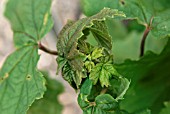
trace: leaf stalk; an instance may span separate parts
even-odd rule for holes
[[[141,58],[144,54],[145,42],[147,37],[149,33],[152,28],[152,26],[151,28],[152,22],[154,17],[151,17],[150,22],[150,23],[146,25],[146,28],[143,35],[140,47],[140,56]]]
[[[41,44],[41,41],[38,45],[38,48],[43,51],[47,53],[52,55],[56,55],[57,57],[58,53],[59,52],[51,50],[46,47],[45,46]]]

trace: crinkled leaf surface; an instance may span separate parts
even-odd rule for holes
[[[105,21],[102,21],[100,22],[95,21],[93,22],[94,24],[90,29],[93,35],[100,46],[104,47],[109,50],[111,50],[112,46],[112,39],[108,32],[108,29],[105,23]]]
[[[94,49],[94,50],[91,55],[91,59],[94,60],[98,58],[103,56],[102,52],[103,54],[103,48],[98,48]]]
[[[149,24],[152,17],[153,17],[153,22],[151,26],[152,28],[152,32],[155,36],[156,37],[162,37],[169,36],[170,30],[170,9],[169,4],[170,6],[170,1],[168,0],[128,0],[104,0],[100,1],[96,0],[81,0],[82,8],[85,14],[89,16],[95,14],[105,7],[122,10],[127,16],[129,18],[137,19],[139,23],[144,25]]]
[[[59,69],[60,71],[65,64],[66,64],[67,60],[64,58],[60,56],[58,57],[57,58],[58,67],[57,70],[57,75],[59,71]]]
[[[146,108],[150,109],[153,114],[159,114],[159,113],[163,106],[163,102],[168,101],[170,100],[170,76],[169,78],[170,72],[169,73],[170,63],[169,59],[170,55],[170,41],[168,41],[168,42],[162,53],[158,55],[151,52],[147,54],[138,61],[133,61],[129,60],[122,64],[117,66],[117,69],[120,74],[125,75],[126,75],[128,79],[131,79],[131,84],[130,88],[127,93],[124,100],[121,103],[121,108],[126,110],[130,112],[131,113],[140,110],[146,109]]]
[[[16,46],[19,47],[22,45],[26,45],[28,43],[34,43],[38,41],[50,30],[53,25],[53,21],[52,20],[50,11],[51,7],[51,0],[9,0],[9,1],[6,6],[5,15],[9,20],[14,33],[14,41]]]
[[[125,16],[123,13],[118,11],[119,10],[114,10],[106,8],[102,10],[102,11],[95,15],[88,18],[84,18],[76,22],[70,21],[68,21],[68,22],[61,32],[60,33],[58,37],[57,50],[58,48],[59,54],[60,55],[66,54],[64,55],[67,56],[67,54],[71,51],[70,49],[75,45],[79,38],[81,38],[83,36],[83,32],[82,32],[85,28],[89,28],[93,26],[93,22],[100,21],[98,22],[105,20],[107,16],[108,17],[115,18],[113,17],[118,16],[122,17]]]
[[[83,40],[86,40],[86,35],[88,35],[91,27],[95,32],[98,30],[99,30],[99,32],[94,34],[101,36],[99,37],[104,39],[103,40],[99,39],[97,40],[99,45],[102,47],[109,48],[107,47],[111,46],[111,38],[108,34],[106,26],[104,22],[103,21],[108,17],[114,18],[115,17],[121,17],[126,16],[121,12],[120,12],[117,10],[112,10],[108,8],[106,8],[97,14],[93,16],[88,18],[84,18],[75,22],[73,21],[68,21],[66,25],[64,26],[62,30],[59,34],[57,43],[57,47],[59,54],[60,57],[58,58],[65,58],[66,62],[63,62],[58,59],[59,65],[62,64],[63,65],[63,77],[68,80],[69,80],[69,83],[73,85],[73,82],[71,81],[77,82],[74,84],[78,86],[77,87],[81,84],[82,77],[86,77],[80,72],[83,72],[84,70],[84,62],[87,58],[87,53],[91,53],[89,52],[93,49],[90,49],[94,46],[88,46],[91,45],[87,43]],[[67,73],[67,71],[71,72],[75,72],[73,73]],[[95,59],[96,58],[93,54],[93,59]],[[70,67],[70,71],[68,68],[67,66],[71,66]],[[96,55],[98,56],[97,58],[101,56],[102,55]],[[67,64],[65,67],[63,63],[65,63],[65,66],[67,62]],[[81,47],[79,46],[84,46],[86,47]],[[83,52],[82,49],[85,49]]]
[[[69,84],[73,86],[74,86],[73,81],[74,81],[73,78],[74,77],[76,76],[75,72],[67,62],[63,67],[62,71],[62,75],[65,80],[68,81]]]
[[[43,73],[43,74],[45,77],[47,81],[46,82],[47,90],[44,95],[43,99],[41,99],[37,101],[35,101],[28,111],[28,114],[62,114],[62,111],[63,107],[58,100],[58,96],[63,92],[64,88],[62,84],[56,80],[52,79],[50,79],[48,74],[47,73]]]
[[[106,86],[107,88],[110,84],[110,79],[113,77],[119,78],[120,76],[116,70],[113,65],[113,63],[112,63],[106,62],[108,63],[100,63],[96,64],[96,65],[92,70],[90,73],[89,77],[93,82],[95,85],[98,81],[99,80],[100,82],[102,87]]]
[[[74,46],[72,47],[70,52],[67,54],[67,58],[65,58],[74,70],[82,71],[84,63],[83,63],[86,58],[86,55],[82,53],[78,50],[75,48],[77,48],[76,45],[72,45]]]
[[[68,82],[71,86],[75,88],[79,88],[80,85],[83,77],[84,79],[86,76],[87,75],[83,74],[84,73],[77,70],[76,71],[67,63],[66,63],[63,68],[62,71],[62,75],[65,80],[68,81]]]
[[[26,46],[19,49],[9,56],[5,62],[1,70],[0,71],[0,113],[3,114],[25,114],[28,109],[28,107],[32,104],[35,99],[39,99],[43,97],[44,91],[46,90],[45,85],[45,81],[41,73],[36,69],[38,58],[39,60],[38,51],[36,45],[32,46]]]

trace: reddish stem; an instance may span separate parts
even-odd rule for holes
[[[153,16],[150,20],[150,21],[149,25],[146,25],[146,28],[143,35],[140,47],[140,56],[141,58],[144,54],[145,42],[148,35],[151,29],[152,22],[153,20]]]
[[[58,55],[58,52],[56,51],[51,50],[47,48],[40,43],[38,45],[39,49],[43,51],[52,55]]]

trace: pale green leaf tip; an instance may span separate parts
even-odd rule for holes
[[[111,10],[117,12],[118,17],[119,16],[126,17],[125,13],[122,11],[117,10],[119,9],[113,9],[106,7],[104,7],[102,11],[105,10]],[[115,14],[110,18],[114,18],[114,15],[117,15]]]

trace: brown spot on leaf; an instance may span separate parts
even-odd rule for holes
[[[31,80],[31,75],[27,75],[26,80]]]
[[[2,82],[9,77],[9,74],[7,73],[5,73],[4,77],[0,78],[0,84]]]

